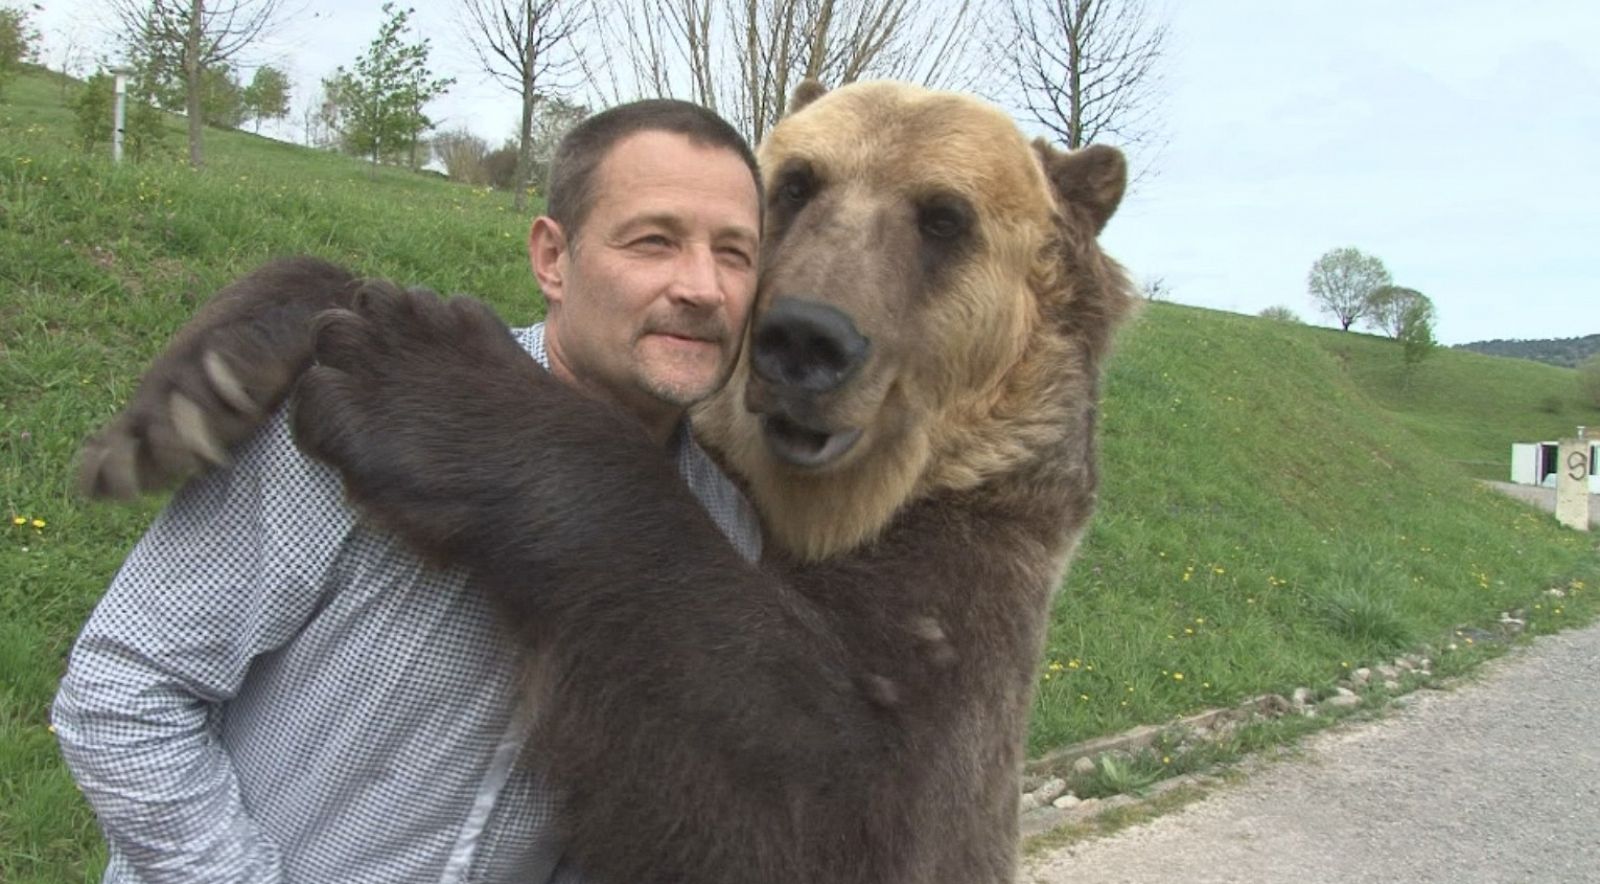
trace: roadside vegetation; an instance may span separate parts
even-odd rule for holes
[[[1521,610],[1534,634],[1586,621],[1600,592],[1600,562],[1593,537],[1560,530],[1553,519],[1489,492],[1475,478],[1503,478],[1512,441],[1554,437],[1577,424],[1600,425],[1600,409],[1579,399],[1571,370],[1444,350],[1408,369],[1391,340],[1156,302],[1123,335],[1104,386],[1101,508],[1056,605],[1030,741],[1033,752],[1299,685],[1325,689],[1353,668],[1426,645],[1444,673],[1483,652],[1448,644],[1456,626],[1492,624],[1502,611]],[[71,492],[71,460],[79,441],[126,399],[141,368],[212,290],[271,256],[305,251],[410,283],[480,295],[515,324],[534,320],[539,312],[522,248],[527,216],[511,209],[511,195],[232,132],[208,131],[205,168],[183,165],[181,129],[169,119],[171,151],[117,167],[71,148],[74,120],[56,80],[32,70],[12,79],[0,110],[0,381],[0,716],[0,880],[20,883],[98,880],[103,851],[91,816],[59,760],[46,712],[72,638],[160,500],[129,506],[88,505]],[[1112,770],[1106,779],[1137,783],[1149,776],[1143,769]]]

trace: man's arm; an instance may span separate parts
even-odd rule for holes
[[[310,482],[327,482],[327,473],[294,450],[281,417],[241,451],[238,466],[211,474],[183,489],[130,555],[78,639],[53,709],[53,720],[67,763],[99,818],[108,840],[145,882],[275,882],[281,880],[277,849],[248,815],[231,761],[214,732],[216,705],[236,694],[254,657],[288,641],[315,610],[322,582],[320,575],[350,521],[334,494],[287,499],[272,492],[296,474]],[[301,550],[290,570],[279,553],[291,543]]]

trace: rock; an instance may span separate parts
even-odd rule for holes
[[[1322,701],[1321,706],[1331,709],[1348,709],[1360,706],[1362,701],[1359,695],[1340,687],[1334,695]]]
[[[1430,669],[1425,668],[1417,670],[1416,675],[1421,678],[1431,678],[1433,674]]]
[[[1073,773],[1079,776],[1091,776],[1096,772],[1097,768],[1094,760],[1086,756],[1077,759],[1073,764],[1072,769]]]
[[[1083,802],[1072,793],[1069,792],[1057,798],[1052,802],[1052,806],[1058,809],[1068,809],[1079,805]]]
[[[1566,592],[1559,588],[1552,588],[1546,591],[1547,595],[1553,598],[1562,599],[1566,597]]]
[[[1021,792],[1025,793],[1037,791],[1043,785],[1048,781],[1049,777],[1041,774],[1023,774],[1021,781]]]
[[[1410,656],[1398,658],[1394,661],[1394,666],[1398,669],[1405,672],[1409,672],[1414,671],[1417,667]]]
[[[1042,806],[1035,793],[1026,793],[1021,796],[1020,803],[1020,810],[1023,814],[1038,809]]]
[[[1052,778],[1048,780],[1033,793],[1040,805],[1050,803],[1067,792],[1068,787],[1066,781],[1060,778]]]
[[[1364,686],[1368,684],[1372,676],[1372,669],[1361,666],[1352,672],[1350,681],[1357,686]]]
[[[1294,704],[1288,699],[1278,694],[1266,694],[1242,704],[1244,708],[1253,708],[1256,713],[1268,717],[1275,718],[1286,714],[1292,710]]]
[[[1499,625],[1503,631],[1510,635],[1515,635],[1520,633],[1524,630],[1526,625],[1524,620],[1511,617],[1509,614],[1502,614]]]
[[[1298,687],[1291,693],[1291,702],[1296,707],[1304,707],[1311,703],[1313,695],[1310,689],[1306,687]]]
[[[1432,670],[1432,663],[1431,658],[1425,657],[1420,657],[1417,662],[1418,668],[1422,670]]]
[[[1383,682],[1383,689],[1391,693],[1398,693],[1401,689],[1401,684],[1397,681],[1392,679],[1388,679]]]
[[[1386,665],[1376,667],[1375,672],[1382,680],[1389,681],[1397,680],[1400,676],[1400,671],[1397,667]]]

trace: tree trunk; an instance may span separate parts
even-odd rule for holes
[[[189,165],[195,168],[201,168],[204,162],[202,141],[203,135],[202,104],[201,100],[202,78],[201,54],[203,31],[204,0],[192,0],[183,57],[186,86],[185,106],[187,119]]]
[[[535,77],[537,73],[537,36],[540,23],[536,21],[532,3],[523,3],[523,42],[521,49],[521,96],[522,102],[519,129],[518,155],[513,177],[513,198],[514,210],[520,213],[526,211],[528,190],[532,175],[532,130],[534,110],[539,97],[536,91]]]

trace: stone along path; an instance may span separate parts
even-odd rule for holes
[[[1267,765],[1238,786],[1222,787],[1209,798],[1144,825],[1030,859],[1018,881],[1026,884],[1129,882],[1144,884],[1383,882],[1600,882],[1600,625],[1544,638],[1486,667],[1480,679],[1447,692],[1420,691],[1383,720],[1346,726],[1309,739],[1303,758]]]

